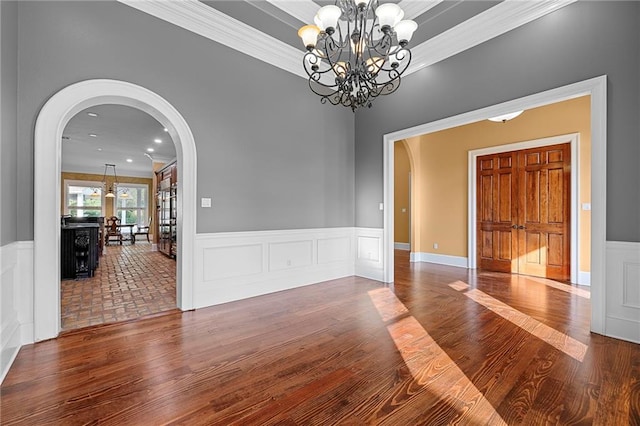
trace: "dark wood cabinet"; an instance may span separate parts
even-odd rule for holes
[[[99,257],[99,234],[100,224],[96,223],[85,223],[81,224],[65,225],[61,227],[61,277],[64,279],[70,279],[88,277],[92,277],[98,265]]]
[[[177,172],[176,163],[172,162],[156,173],[156,181],[158,190],[156,196],[156,220],[158,236],[158,250],[166,255],[175,259],[177,252]]]

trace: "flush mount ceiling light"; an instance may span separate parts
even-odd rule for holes
[[[404,12],[399,6],[393,3],[379,4],[379,0],[337,0],[335,4],[321,7],[314,18],[315,25],[305,25],[297,32],[307,50],[303,60],[303,66],[309,78],[309,86],[312,91],[321,97],[321,102],[349,107],[354,111],[361,106],[371,107],[373,101],[376,97],[393,93],[400,85],[401,75],[405,72],[411,61],[411,53],[407,46],[418,24],[410,20],[403,20]]]
[[[158,144],[161,144],[162,142],[162,140],[158,138],[154,139],[154,142]]]
[[[488,118],[489,121],[497,122],[501,122],[505,123],[505,122],[515,118],[517,117],[525,111],[521,110],[510,113],[494,117]]]

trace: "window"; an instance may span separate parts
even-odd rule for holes
[[[148,224],[149,219],[148,214],[148,196],[149,192],[148,185],[140,184],[124,184],[120,183],[118,187],[116,199],[116,215],[120,218],[121,224]],[[125,228],[123,232],[129,231]]]
[[[102,188],[100,182],[65,181],[65,213],[74,217],[96,217],[103,216]]]

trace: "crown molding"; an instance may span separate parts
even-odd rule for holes
[[[283,11],[305,23],[312,23],[315,16],[320,6],[311,0],[266,0]],[[434,0],[430,1],[418,0],[403,0],[398,4],[405,12],[405,19],[414,19],[441,3],[444,0]]]
[[[167,1],[159,0],[118,0],[119,2],[193,32],[301,77],[308,78],[302,67],[302,59],[304,52],[281,41],[196,0]],[[514,29],[575,2],[575,0],[524,1],[506,0],[497,5],[410,49],[414,59],[404,75],[408,75]],[[310,0],[267,0],[272,4],[304,22],[311,22],[318,6]],[[416,17],[436,5],[437,1],[429,2],[402,0],[401,5],[407,12],[408,16]],[[307,17],[311,13],[311,20]]]
[[[497,5],[473,17],[411,49],[412,55],[412,62],[405,75],[415,72],[505,33],[575,2],[576,0],[524,1],[505,0]]]
[[[312,23],[315,16],[320,6],[311,0],[299,0],[295,1],[287,0],[265,0],[304,23]]]
[[[426,1],[422,0],[418,1],[414,0],[402,0],[397,4],[405,12],[404,19],[408,19],[412,20],[423,14],[434,7],[441,3],[444,0],[438,0]]]
[[[277,39],[196,0],[167,1],[159,0],[118,0],[119,2],[212,40],[301,77],[307,78],[302,66],[303,52]]]

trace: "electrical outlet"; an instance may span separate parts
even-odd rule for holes
[[[439,247],[438,243],[434,243],[433,246],[434,249],[438,249]]]

